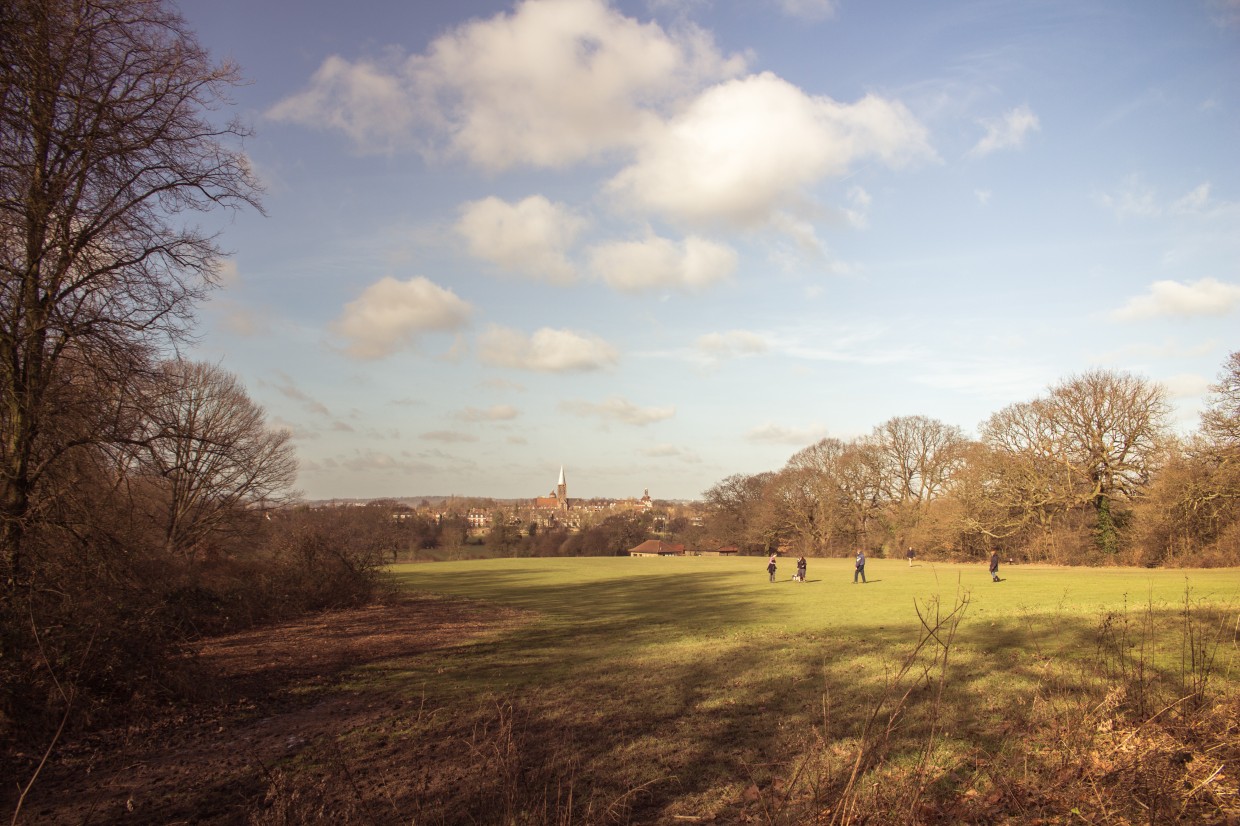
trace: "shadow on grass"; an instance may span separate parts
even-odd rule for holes
[[[407,581],[418,589],[462,591],[460,577],[467,576],[469,597],[536,613],[487,634],[384,655],[350,677],[351,690],[394,711],[300,753],[298,767],[326,794],[363,796],[385,816],[356,822],[659,823],[713,818],[717,822],[811,822],[846,794],[853,766],[909,773],[924,764],[933,786],[926,798],[949,802],[988,780],[976,766],[983,756],[1021,755],[1027,771],[1051,777],[1068,766],[1063,736],[1085,743],[1097,730],[1111,671],[1132,670],[1127,635],[1101,632],[1098,617],[1057,612],[964,617],[945,663],[936,642],[907,662],[924,629],[876,627],[863,614],[829,627],[784,629],[768,582],[709,572],[542,583],[521,565],[461,574],[421,570]],[[434,626],[435,598],[400,622]],[[1039,728],[1050,706],[1066,708],[1063,731]],[[1160,627],[1174,629],[1180,617],[1170,608],[1153,617]],[[1151,669],[1174,683],[1176,664],[1148,662]],[[1027,796],[1011,804],[1011,814],[1025,816],[1033,805]],[[931,627],[941,605],[918,604]],[[968,821],[943,814],[938,822]],[[366,778],[363,791],[348,791]]]

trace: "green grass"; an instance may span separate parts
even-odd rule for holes
[[[972,595],[970,614],[1015,617],[1028,612],[1046,614],[1065,612],[1081,617],[1136,603],[1182,604],[1186,586],[1196,598],[1222,604],[1240,603],[1240,569],[1182,570],[1115,568],[1068,568],[1032,565],[1002,565],[1002,583],[991,583],[985,564],[916,563],[911,569],[904,560],[870,559],[867,565],[867,585],[852,585],[852,559],[810,559],[806,583],[791,582],[796,560],[782,558],[776,584],[768,583],[764,558],[663,557],[662,558],[500,559],[393,566],[392,571],[403,586],[492,601],[562,617],[593,621],[631,619],[645,623],[675,624],[690,632],[784,630],[795,632],[856,626],[865,629],[887,626],[917,627],[913,604],[937,596],[950,601],[961,588]]]
[[[579,822],[615,821],[615,803],[632,822],[673,822],[694,817],[749,818],[764,822],[849,822],[862,802],[875,822],[899,822],[912,805],[971,805],[985,799],[1009,814],[1029,810],[1034,791],[1009,791],[984,765],[1006,773],[1019,762],[1028,785],[1037,789],[1072,759],[1094,760],[1098,709],[1114,715],[1113,726],[1194,692],[1204,703],[1206,686],[1232,697],[1240,570],[1157,570],[1002,566],[1000,583],[992,583],[984,566],[874,559],[867,565],[868,584],[853,585],[850,559],[811,559],[807,583],[790,582],[794,559],[782,559],[776,584],[768,582],[764,558],[692,558],[503,559],[396,565],[390,574],[402,587],[499,604],[529,612],[519,628],[357,674],[355,688],[403,691],[437,713],[420,718],[415,733],[429,761],[432,741],[448,742],[512,769],[491,774],[546,794],[559,776],[579,777],[582,786],[570,807]],[[958,621],[935,629],[947,645],[917,643],[956,607]],[[472,804],[457,797],[452,805],[481,813],[495,801],[477,790]],[[849,779],[854,766],[862,768],[872,801]],[[1209,655],[1208,667],[1193,663],[1193,654]],[[1077,741],[1093,750],[1076,755]]]

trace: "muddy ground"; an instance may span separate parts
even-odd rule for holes
[[[271,797],[281,795],[282,767],[304,752],[317,755],[338,735],[358,728],[375,727],[417,704],[419,699],[371,688],[362,695],[341,683],[346,674],[370,665],[422,655],[524,622],[518,613],[466,601],[403,595],[365,608],[323,613],[284,624],[206,640],[194,649],[200,670],[205,702],[146,708],[122,725],[61,742],[21,805],[19,824],[228,824],[294,822],[313,818],[316,801],[282,799],[273,807]],[[372,787],[378,777],[389,787],[394,781],[390,763],[382,772],[353,771],[356,799],[381,799],[391,791]],[[4,820],[9,821],[17,804],[13,790],[29,779],[28,769],[21,778],[5,781]],[[26,752],[28,764],[37,759],[42,749],[35,743]],[[386,821],[379,813],[361,820]]]

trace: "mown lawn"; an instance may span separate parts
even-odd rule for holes
[[[1206,822],[1240,816],[1235,779],[1240,746],[1235,687],[1240,570],[1098,569],[1003,565],[1001,583],[992,583],[985,567],[870,559],[866,585],[853,585],[851,559],[811,559],[807,583],[791,582],[794,559],[782,559],[776,583],[768,583],[764,558],[502,559],[393,566],[391,576],[404,588],[496,603],[528,612],[521,627],[432,657],[390,663],[355,677],[356,689],[400,690],[419,699],[420,714],[401,731],[408,758],[429,766],[416,796],[416,822],[688,823]],[[350,747],[363,750],[366,734],[357,732]]]

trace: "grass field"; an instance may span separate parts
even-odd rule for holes
[[[403,588],[502,605],[524,613],[518,627],[465,642],[449,654],[395,663],[355,676],[357,687],[398,685],[420,698],[422,713],[407,734],[428,767],[416,822],[511,822],[1024,823],[1226,822],[1240,815],[1235,785],[1240,751],[1236,681],[1240,570],[1152,570],[1002,566],[1000,583],[992,583],[985,567],[871,559],[866,585],[853,585],[851,559],[810,560],[807,583],[790,582],[795,560],[782,559],[776,583],[768,583],[764,558],[666,558],[503,559],[394,566],[391,574]]]

